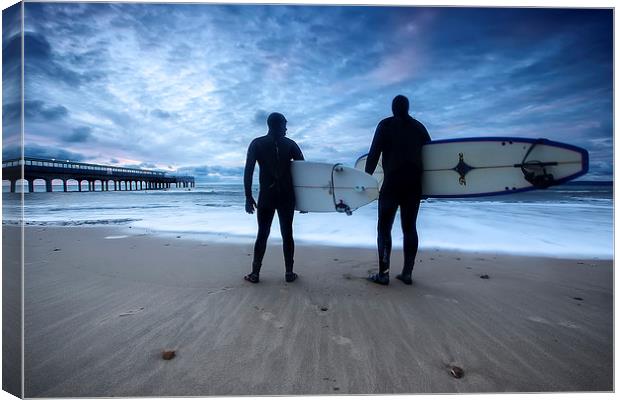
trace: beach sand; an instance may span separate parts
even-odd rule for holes
[[[295,270],[301,277],[294,283],[285,283],[282,251],[274,239],[268,248],[259,285],[242,280],[251,267],[252,245],[157,236],[137,231],[127,237],[115,228],[71,228],[27,227],[25,263],[25,393],[26,397],[167,396],[338,394],[529,392],[566,391],[613,391],[613,277],[611,260],[570,260],[491,254],[421,250],[414,272],[414,286],[407,286],[395,279],[402,261],[402,251],[394,250],[392,280],[388,288],[367,282],[364,278],[377,267],[375,250],[297,245]],[[5,226],[4,246],[15,246],[18,229]],[[463,369],[464,376],[458,380],[449,371],[454,365]],[[162,350],[174,350],[176,355],[171,361],[162,359]]]

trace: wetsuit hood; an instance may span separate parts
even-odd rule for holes
[[[398,118],[405,118],[409,116],[409,103],[408,98],[402,95],[398,95],[393,99],[392,106],[393,115]]]
[[[286,135],[286,125],[287,121],[285,117],[280,113],[274,112],[269,115],[267,121],[268,126],[269,130],[268,131],[268,135],[278,138]]]

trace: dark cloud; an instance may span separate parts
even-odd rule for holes
[[[3,104],[2,112],[3,114],[3,121],[9,121],[7,120],[15,121],[19,121],[21,118],[22,105],[21,102],[14,102],[16,103]]]
[[[40,121],[57,121],[69,115],[68,109],[62,105],[52,106],[46,105],[42,100],[24,101],[24,117],[26,120],[30,119]],[[3,105],[3,118],[6,118],[10,120],[19,120],[21,116],[21,103],[11,103]]]
[[[20,158],[21,156],[21,146],[17,145],[11,146],[3,145],[2,154],[2,156],[3,160],[7,160],[11,159]]]
[[[159,168],[153,163],[147,162],[142,162],[144,163],[134,164],[124,165],[124,167],[131,168],[143,169],[147,169],[154,170]]]
[[[17,3],[3,10],[2,11],[2,20],[3,42],[3,51],[5,46],[5,38],[11,38],[18,34],[21,30],[21,3]]]
[[[202,165],[204,166],[183,167],[178,169],[173,175],[190,175],[195,177],[196,181],[212,183],[224,182],[228,183],[233,182],[242,183],[243,175],[243,167],[238,167],[232,168],[226,167]]]
[[[119,162],[119,160],[115,158],[111,158],[109,162],[111,163],[109,164],[118,164]]]
[[[255,125],[262,126],[266,126],[266,123],[269,112],[268,112],[264,110],[257,110],[255,114],[254,115],[253,121]]]
[[[92,133],[92,129],[89,127],[77,127],[79,128],[74,128],[72,134],[68,135],[63,138],[65,142],[74,143],[82,143],[90,141],[93,139]]]
[[[5,39],[3,36],[3,55],[2,59],[3,71],[3,82],[11,77],[17,78],[21,77],[21,34],[17,34]]]
[[[63,160],[78,161],[82,161],[87,158],[83,155],[69,150],[61,149],[57,147],[53,147],[43,146],[36,144],[26,144],[24,153],[26,157],[42,158]]]
[[[151,115],[161,119],[168,119],[172,117],[174,115],[164,110],[159,109],[155,109],[151,111]]]
[[[204,165],[202,166],[185,167],[177,169],[179,174],[192,175],[199,177],[206,178],[210,175],[229,177],[237,177],[241,178],[243,175],[243,167],[226,167],[218,166]]]
[[[74,70],[58,62],[50,44],[44,35],[33,32],[25,32],[24,37],[24,63],[25,75],[35,78],[35,80],[46,79],[62,82],[76,88],[88,83],[101,79],[106,75],[101,72],[93,70],[82,71]]]

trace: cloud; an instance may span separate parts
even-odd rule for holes
[[[92,129],[88,127],[77,127],[79,128],[74,128],[71,134],[64,137],[64,141],[71,143],[82,143],[89,142],[93,140]]]
[[[267,111],[263,110],[257,110],[254,116],[253,120],[256,126],[265,126],[269,114]]]
[[[52,106],[46,105],[42,100],[24,101],[24,118],[40,121],[56,121],[68,116],[69,112],[67,108],[61,105]],[[19,101],[16,103],[11,103],[3,105],[3,118],[6,118],[10,120],[17,120],[21,119],[22,105]]]
[[[161,119],[168,119],[172,117],[172,114],[169,112],[159,109],[155,109],[151,111],[151,115]]]
[[[2,159],[5,161],[10,159],[14,159],[22,157],[21,156],[21,146],[19,145],[9,145],[3,144],[2,153]]]
[[[63,160],[78,161],[82,161],[87,158],[82,154],[59,148],[55,147],[51,147],[34,144],[26,144],[24,153],[26,157],[42,158]]]
[[[412,114],[426,125],[434,138],[495,135],[545,136],[551,139],[597,147],[602,161],[611,164],[613,151],[610,142],[589,142],[585,139],[612,138],[612,130],[591,125],[599,120],[603,127],[611,126],[613,95],[613,14],[610,10],[383,7],[350,7],[118,3],[26,3],[26,98],[30,132],[25,141],[46,139],[44,145],[71,146],[71,150],[134,164],[145,163],[176,166],[209,165],[198,173],[221,180],[238,173],[245,160],[245,150],[252,139],[265,133],[268,112],[283,112],[289,121],[289,137],[299,142],[308,159],[335,162],[354,160],[369,146],[377,122],[390,114],[390,100],[400,92],[411,98]],[[15,54],[21,47],[18,38],[4,36],[4,54]],[[18,98],[9,99],[2,110],[15,117]],[[15,95],[16,82],[3,80]]]
[[[51,45],[45,36],[32,32],[25,31],[24,34],[24,74],[27,76],[39,77],[45,79],[51,79],[55,81],[63,83],[74,89],[103,77],[102,73],[95,70],[90,70],[80,71],[60,62],[61,57],[53,52]]]

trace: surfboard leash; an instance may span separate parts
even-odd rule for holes
[[[553,174],[547,172],[545,167],[559,165],[555,162],[527,161],[527,159],[535,147],[539,144],[544,144],[547,139],[537,139],[530,147],[523,158],[522,162],[520,164],[516,164],[515,167],[520,167],[525,179],[535,187],[541,189],[545,189],[555,184],[555,180]]]
[[[338,201],[336,199],[334,180],[334,172],[337,171],[339,172],[342,171],[342,164],[338,163],[333,165],[331,173],[330,187],[330,191],[331,191],[335,209],[338,212],[344,212],[348,216],[352,215],[352,211],[349,206],[345,204],[342,200]]]

